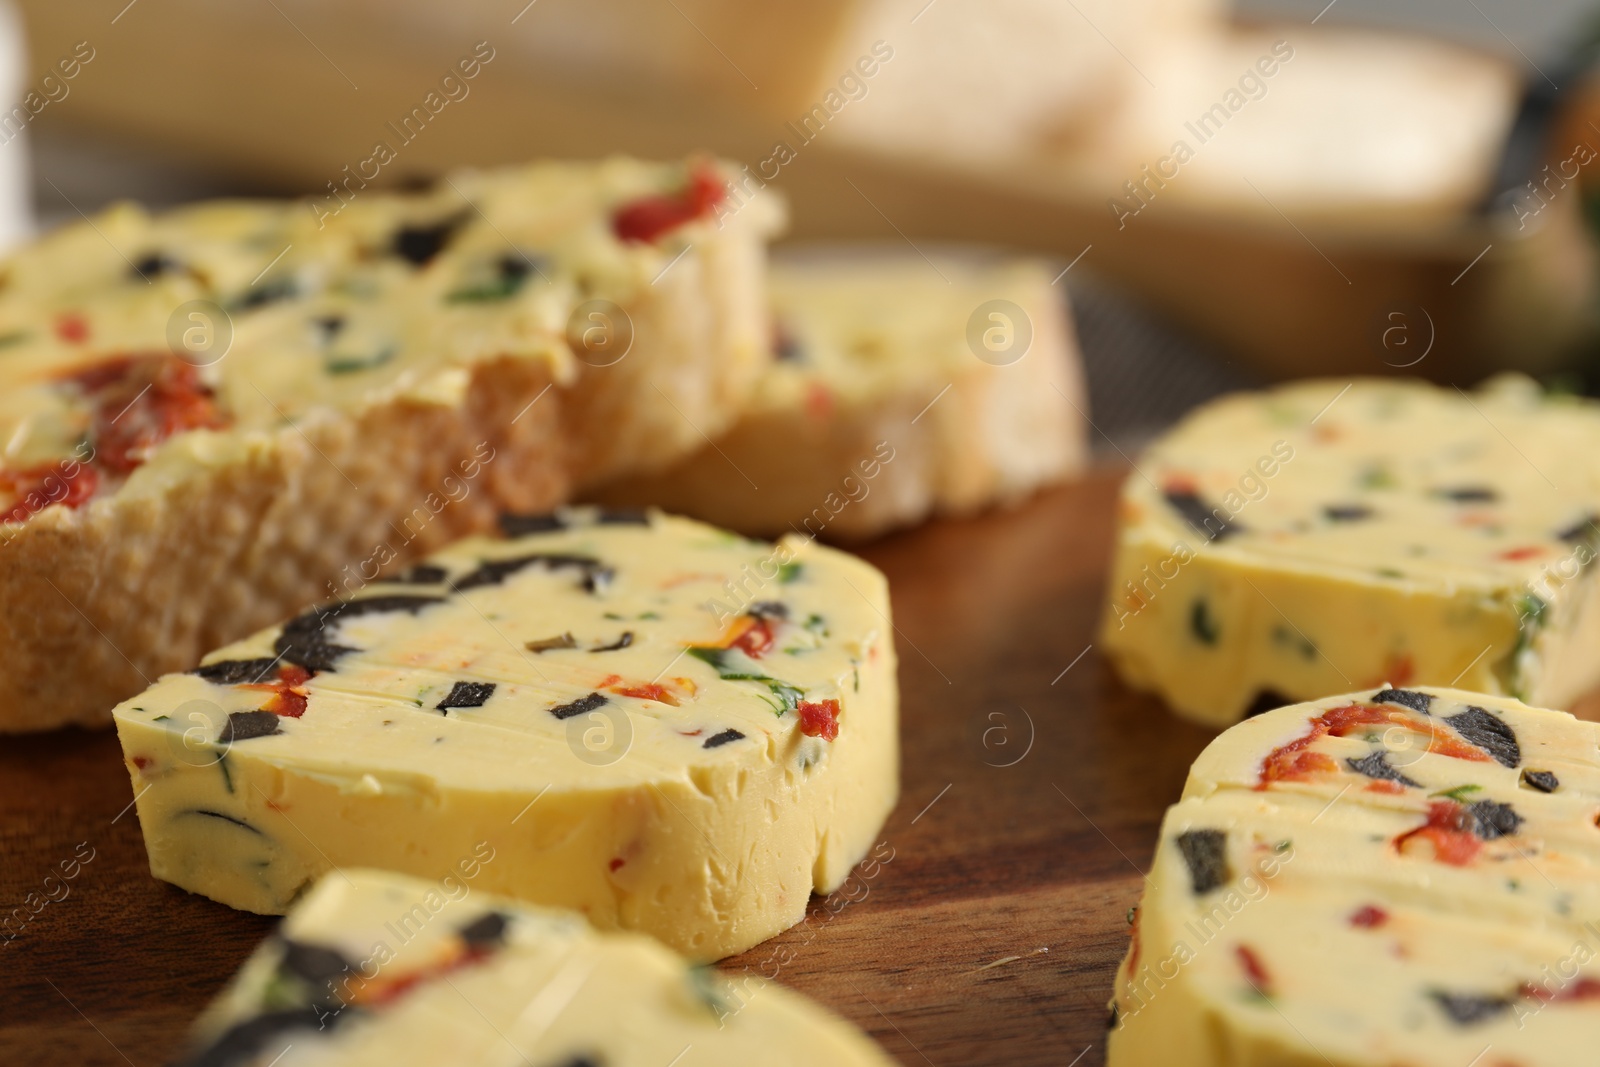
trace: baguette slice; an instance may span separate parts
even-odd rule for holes
[[[543,164],[450,177],[428,192],[389,196],[345,183],[339,200],[207,203],[154,217],[129,204],[56,232],[5,262],[0,317],[0,594],[14,609],[0,618],[0,677],[10,681],[0,732],[108,722],[111,705],[156,678],[309,602],[367,582],[512,510],[546,510],[579,484],[671,460],[732,419],[764,361],[763,242],[779,221],[769,201],[712,224],[725,181],[715,164],[662,165],[615,159],[595,164]]]
[[[654,504],[757,536],[793,531],[838,540],[864,539],[941,514],[962,514],[1019,499],[1082,468],[1087,452],[1083,377],[1062,291],[1051,288],[1052,273],[1041,263],[944,254],[932,260],[876,249],[791,256],[774,264],[772,275],[776,358],[759,383],[754,400],[734,428],[670,471],[628,478],[600,488],[595,495],[611,504]]]
[[[786,989],[765,982],[744,996],[710,970],[694,968],[645,937],[592,932],[577,915],[535,908],[479,891],[480,873],[494,864],[492,851],[463,857],[458,869],[438,883],[361,868],[328,874],[245,963],[234,980],[195,1024],[183,1067],[434,1067],[450,1063],[495,1067],[668,1064],[678,1057],[694,1064],[838,1065],[842,1067],[887,1067],[888,1058],[856,1029]]]
[[[858,558],[792,536],[777,545],[744,540],[695,522],[661,515],[575,509],[553,515],[506,517],[507,539],[467,538],[394,581],[311,611],[211,655],[195,672],[168,676],[115,711],[153,874],[238,909],[280,914],[329,867],[368,866],[439,878],[482,841],[498,852],[480,885],[533,902],[583,911],[598,927],[639,929],[700,960],[739,953],[801,920],[812,891],[833,892],[870,848],[898,793],[896,664],[885,578]]]
[[[1461,1067],[1470,1063],[1552,1067],[1582,1062],[1593,1038],[1600,982],[1600,838],[1594,819],[1600,804],[1600,726],[1508,699],[1448,688],[1383,688],[1274,710],[1229,729],[1210,744],[1192,767],[1181,800],[1168,810],[1117,980],[1106,1060],[1110,1067],[1274,1065],[1278,1067]]]

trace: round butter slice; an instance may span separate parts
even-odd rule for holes
[[[1141,905],[1130,916],[1133,940],[1117,976],[1107,1056],[1112,1067],[1146,1064],[1462,1067],[1469,1063],[1539,1067],[1579,1062],[1600,1017],[1600,726],[1512,700],[1446,688],[1388,688],[1278,709],[1235,726],[1216,739],[1193,765],[1183,797],[1166,815]]]
[[[361,865],[439,878],[484,848],[494,852],[477,885],[537,903],[577,909],[602,928],[637,928],[698,959],[738,953],[801,920],[811,891],[833,891],[870,847],[898,792],[897,693],[886,580],[865,562],[797,538],[763,544],[660,513],[577,510],[546,516],[505,516],[506,537],[465,540],[390,581],[363,585],[354,577],[340,599],[213,654],[193,673],[168,676],[114,712],[154,875],[242,910],[279,914],[329,868]]]
[[[637,935],[596,933],[573,914],[528,907],[476,888],[491,865],[473,864],[439,883],[359,868],[326,875],[258,950],[195,1025],[184,1067],[397,1067],[471,1063],[489,1067],[619,1067],[630,1064],[820,1064],[879,1067],[890,1062],[863,1034],[795,994],[770,983],[736,991],[709,968],[693,968],[651,940]]]

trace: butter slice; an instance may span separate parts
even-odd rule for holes
[[[1192,768],[1182,799],[1168,810],[1116,986],[1107,1060],[1112,1067],[1152,1064],[1217,1065],[1462,1067],[1473,1062],[1539,1067],[1579,1063],[1593,1042],[1600,976],[1600,727],[1561,713],[1453,688],[1367,691],[1276,710],[1232,727],[1209,745]]]
[[[1150,447],[1126,482],[1120,505],[1118,541],[1101,643],[1126,681],[1159,694],[1178,714],[1219,727],[1239,720],[1263,694],[1277,704],[1362,686],[1444,683],[1567,709],[1600,682],[1600,589],[1592,568],[1600,541],[1600,471],[1591,460],[1600,445],[1600,409],[1587,401],[1543,396],[1528,379],[1504,377],[1474,395],[1407,380],[1309,381],[1266,392],[1229,396],[1202,408]]]
[[[574,914],[533,908],[477,889],[486,866],[476,862],[438,883],[358,868],[326,875],[244,965],[229,987],[196,1023],[185,1067],[283,1067],[472,1064],[494,1067],[604,1065],[689,1063],[886,1065],[890,1062],[863,1034],[795,994],[769,983],[737,995],[710,970],[691,967],[646,937],[595,933]]]
[[[484,846],[495,852],[477,887],[582,912],[599,927],[639,929],[700,960],[746,950],[801,919],[811,892],[833,891],[870,847],[898,792],[897,693],[886,580],[865,562],[793,537],[773,546],[658,513],[609,513],[580,508],[550,516],[506,516],[507,539],[467,539],[392,581],[349,589],[341,600],[214,653],[193,673],[169,676],[114,711],[154,875],[239,909],[281,914],[329,868],[368,866],[439,878]]]

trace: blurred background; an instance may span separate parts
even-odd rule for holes
[[[791,239],[865,238],[915,244],[978,241],[1038,252],[1058,262],[1078,320],[1102,447],[1131,447],[1196,402],[1228,388],[1308,374],[1417,374],[1466,386],[1499,369],[1522,369],[1556,387],[1592,391],[1600,381],[1600,282],[1595,247],[1600,110],[1587,86],[1597,28],[1595,5],[1571,0],[1012,0],[242,0],[20,0],[0,18],[0,68],[18,105],[0,118],[0,241],[94,211],[121,197],[162,205],[213,195],[297,194],[330,211],[357,189],[421,182],[451,168],[553,156],[721,154],[746,167],[748,188],[771,187],[791,203]]]

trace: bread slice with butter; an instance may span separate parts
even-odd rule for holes
[[[463,857],[457,870],[437,882],[359,868],[326,874],[252,956],[195,1025],[182,1067],[307,1067],[318,1065],[396,1067],[471,1064],[493,1067],[608,1065],[691,1063],[888,1067],[889,1058],[855,1028],[774,982],[740,990],[708,968],[693,968],[651,940],[637,935],[595,933],[577,915],[532,907],[479,889],[496,858],[486,851]]]
[[[281,914],[327,869],[359,864],[439,878],[483,840],[499,855],[479,880],[482,888],[581,911],[600,927],[639,929],[700,960],[737,954],[801,920],[811,893],[834,891],[871,846],[898,793],[897,688],[886,580],[865,562],[793,536],[777,544],[748,541],[684,518],[586,510],[504,519],[507,539],[469,538],[400,576],[216,652],[192,673],[168,676],[114,712],[154,875],[239,909]]]
[[[1079,471],[1087,457],[1085,385],[1063,291],[1051,285],[1055,273],[1042,262],[946,252],[929,259],[895,250],[849,246],[790,253],[775,260],[771,271],[775,360],[760,380],[753,400],[734,428],[673,468],[625,479],[597,490],[598,498],[613,504],[652,504],[760,536],[795,531],[836,540],[863,539],[940,514],[964,514],[1016,500]]]
[[[0,732],[107,723],[110,706],[165,672],[191,666],[206,650],[489,524],[500,510],[547,510],[579,484],[670,461],[734,418],[765,360],[764,241],[778,223],[776,206],[759,200],[728,220],[713,220],[725,183],[715,163],[651,164],[615,159],[455,174],[424,193],[388,194],[351,187],[333,202],[209,202],[155,217],[129,204],[55,232],[5,262],[0,315],[0,595],[17,609],[0,618],[0,675],[28,694],[0,704]]]
[[[1590,401],[1543,395],[1530,379],[1506,377],[1473,394],[1411,380],[1328,379],[1224,398],[1199,409],[1148,449],[1125,482],[1119,509],[1120,526],[1100,644],[1127,682],[1158,694],[1179,714],[1218,727],[1239,720],[1260,699],[1295,700],[1361,685],[1452,684],[1568,709],[1600,683],[1600,588],[1593,565],[1600,543],[1600,474],[1590,460],[1600,443],[1600,409]]]
[[[1130,916],[1132,942],[1117,976],[1107,1061],[1111,1067],[1157,1064],[1214,1067],[1237,1064],[1457,1067],[1473,1062],[1548,1067],[1578,1063],[1592,1040],[1600,971],[1600,836],[1593,821],[1600,806],[1600,726],[1501,697],[1444,688],[1368,690],[1272,711],[1230,728],[1209,745],[1192,767],[1182,799],[1167,811],[1140,905]]]

